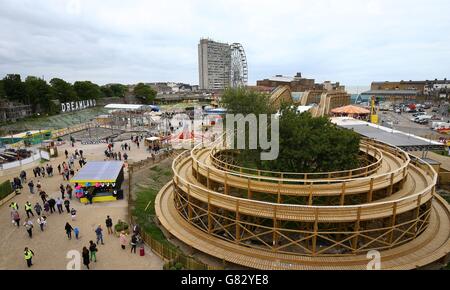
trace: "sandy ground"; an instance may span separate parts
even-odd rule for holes
[[[89,205],[83,205],[74,198],[71,203],[71,207],[75,207],[77,211],[77,220],[72,222],[70,217],[67,213],[61,214],[55,213],[48,215],[48,225],[42,233],[36,221],[37,217],[31,218],[34,224],[33,239],[30,239],[24,227],[17,228],[11,222],[9,205],[11,201],[17,202],[20,207],[21,225],[25,220],[26,216],[24,208],[25,201],[30,201],[33,205],[37,202],[43,203],[37,194],[31,195],[27,186],[25,184],[22,193],[6,204],[0,207],[0,269],[27,269],[23,256],[23,251],[25,247],[31,248],[35,254],[33,261],[34,266],[30,269],[65,269],[70,260],[66,257],[68,252],[72,250],[82,251],[83,246],[88,246],[90,240],[95,240],[96,236],[94,230],[97,224],[101,224],[104,229],[104,237],[105,245],[98,245],[97,262],[90,265],[92,269],[162,269],[163,261],[146,247],[146,256],[142,257],[137,254],[131,254],[129,245],[125,251],[120,248],[119,239],[114,235],[108,235],[105,226],[106,215],[110,215],[114,223],[119,219],[126,220],[127,208],[127,200],[108,203]],[[61,176],[57,175],[57,165],[65,159],[64,152],[66,148],[71,154],[76,148],[83,150],[87,161],[104,160],[105,144],[93,145],[82,145],[77,143],[75,148],[65,145],[58,148],[61,156],[51,161],[56,173],[54,177],[40,178],[43,189],[54,198],[62,196],[58,189],[60,184],[66,185]],[[149,156],[142,145],[139,151],[133,143],[131,151],[127,151],[130,161],[136,161],[147,158]],[[66,222],[70,223],[73,227],[78,226],[80,230],[80,240],[68,240],[64,228]],[[0,182],[18,175],[21,169],[13,169],[0,173]],[[34,177],[31,169],[40,163],[34,163],[24,167],[27,173],[28,180],[33,178],[35,185],[37,181]],[[120,149],[120,143],[116,143],[115,150]],[[123,186],[127,185],[128,173],[126,173],[126,179]],[[75,160],[76,168],[80,168]]]

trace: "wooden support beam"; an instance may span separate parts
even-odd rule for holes
[[[224,194],[227,195],[228,195],[228,175],[229,174],[225,173],[224,178]]]
[[[208,191],[208,204],[207,211],[208,225],[207,223],[208,227],[208,233],[211,234],[212,232],[212,225],[211,208],[210,198],[210,194]]]
[[[280,204],[281,202],[281,181],[278,182],[277,191],[277,203]]]
[[[393,207],[392,219],[391,226],[391,231],[389,239],[389,243],[391,246],[392,248],[392,244],[394,236],[394,231],[396,223],[397,213],[397,202],[394,202]]]
[[[190,185],[188,182],[188,187],[187,191],[188,195],[188,220],[191,221],[192,219],[192,214],[191,197],[191,190]]]
[[[235,243],[238,244],[240,243],[240,221],[239,204],[239,200],[237,200],[236,205],[236,215],[235,236]]]
[[[312,206],[313,202],[313,184],[311,181],[309,188],[309,197],[308,202],[309,206]]]
[[[210,189],[210,170],[208,166],[207,169],[207,188]]]
[[[373,192],[374,182],[374,178],[371,178],[370,183],[370,188],[368,194],[367,202],[369,203],[373,201]]]
[[[357,213],[357,221],[355,222],[355,226],[354,233],[355,231],[355,236],[353,239],[352,244],[353,252],[356,252],[358,247],[358,242],[360,227],[361,213],[362,209],[363,208],[359,207]]]
[[[345,203],[346,186],[346,182],[343,182],[341,190],[340,203],[340,204],[342,207]]]
[[[414,233],[415,238],[417,237],[419,228],[420,212],[420,208],[422,196],[420,194],[417,199],[417,205],[415,212],[416,226],[414,230],[415,235]]]
[[[273,225],[273,246],[272,250],[275,251],[278,244],[278,237],[277,232],[278,228],[277,221],[277,206],[274,206],[274,210]]]
[[[251,185],[250,184],[251,180],[252,179],[248,178],[248,185],[247,183],[248,191],[248,198],[249,200],[252,199]]]
[[[388,191],[388,195],[391,196],[393,192],[393,187],[394,177],[394,173],[391,173],[390,182],[389,190]]]
[[[318,210],[316,207],[315,211],[315,215],[314,230],[312,241],[312,255],[315,256],[316,256],[317,251],[316,250],[317,244],[318,226]]]

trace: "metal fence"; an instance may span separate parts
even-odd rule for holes
[[[197,260],[193,257],[184,254],[181,250],[172,248],[159,241],[155,240],[148,234],[142,231],[141,236],[145,244],[158,256],[170,265],[174,265],[178,263],[182,264],[184,269],[195,270],[222,270],[224,267],[217,267],[208,265]],[[132,179],[133,173],[143,169],[146,169],[170,156],[171,152],[166,152],[153,158],[151,158],[129,165],[129,183],[128,206],[128,217],[130,225],[133,225],[137,223],[133,215],[132,210],[134,207],[134,202],[132,197],[133,187]],[[143,228],[140,224],[141,229]]]

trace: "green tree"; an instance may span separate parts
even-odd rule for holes
[[[299,114],[294,106],[287,104],[283,104],[279,112],[279,155],[277,159],[272,161],[260,161],[260,150],[245,149],[238,153],[236,161],[244,167],[255,167],[259,169],[275,171],[308,173],[313,172],[326,172],[350,169],[358,166],[358,159],[360,136],[354,132],[340,128],[330,122],[327,117],[313,118],[310,113]],[[273,114],[274,112],[270,105],[269,96],[242,88],[226,90],[222,98],[223,105],[229,113],[246,115],[251,114]],[[245,128],[248,136],[249,128]]]
[[[61,79],[57,78],[53,78],[50,82],[52,89],[52,98],[54,99],[58,99],[61,103],[74,101],[79,100],[77,95],[72,85],[72,84],[69,83]]]
[[[12,101],[17,101],[21,102],[25,104],[29,104],[29,99],[28,101],[27,97],[24,84],[21,80],[21,76],[18,74],[8,74],[3,80],[4,91],[7,98]]]
[[[141,99],[144,104],[151,104],[154,100],[157,94],[157,92],[150,86],[144,84],[144,83],[140,83],[136,85],[134,89],[134,94],[137,98]]]
[[[4,89],[4,81],[2,80],[0,80],[0,98],[5,98],[6,96]]]
[[[125,94],[127,90],[127,87],[125,85],[119,84],[114,84],[110,85],[110,87],[111,91],[112,89],[113,95],[114,97],[118,97],[122,98],[125,97]]]
[[[51,100],[51,93],[52,93],[50,85],[48,85],[46,81],[42,79],[32,76],[28,76],[24,82],[27,98],[30,102],[33,112],[54,113],[56,112],[56,106]]]
[[[89,81],[78,81],[74,83],[74,90],[76,91],[77,95],[80,100],[99,99],[103,96],[102,92],[97,84],[95,84]]]
[[[102,86],[101,89],[101,91],[103,95],[103,97],[109,98],[114,97],[114,93],[111,88],[112,87],[106,86]]]
[[[279,157],[275,160],[271,161],[263,161],[263,167],[275,171],[300,172],[325,172],[345,170],[358,167],[358,159],[360,138],[358,134],[349,130],[339,128],[326,117],[315,118],[308,112],[299,114],[294,106],[284,106],[281,110],[280,123],[279,127],[280,131],[279,139],[280,145]]]

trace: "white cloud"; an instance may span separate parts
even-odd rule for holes
[[[381,0],[279,0],[214,0],[121,1],[79,0],[0,0],[0,74],[13,73],[44,75],[48,78],[58,76],[69,80],[88,79],[101,83],[114,82],[160,81],[169,80],[197,83],[197,43],[201,37],[210,37],[216,40],[228,42],[241,42],[246,50],[249,64],[250,82],[276,74],[292,74],[301,70],[305,76],[325,80],[341,81],[346,84],[368,85],[372,80],[433,78],[448,77],[450,62],[450,40],[447,36],[450,26],[448,15],[450,3],[444,0],[414,1],[399,0],[395,1]]]

